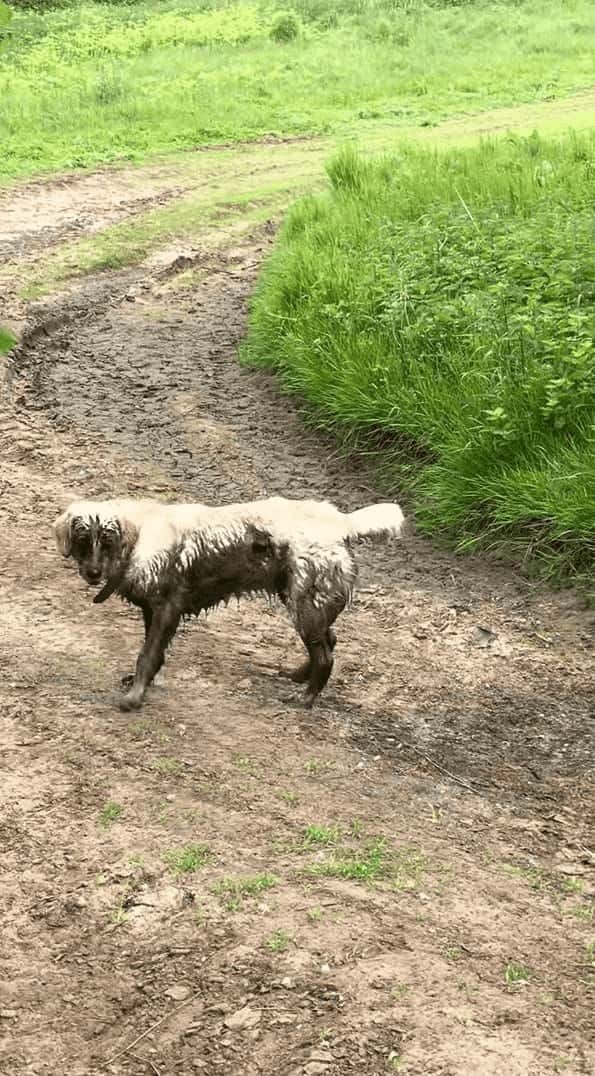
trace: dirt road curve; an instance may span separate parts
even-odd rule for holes
[[[543,1076],[592,1072],[591,936],[592,854],[592,618],[571,594],[554,595],[484,561],[460,559],[413,535],[393,548],[361,552],[361,588],[353,609],[340,620],[336,672],[318,709],[309,715],[275,671],[294,657],[295,641],[281,614],[258,601],[224,611],[183,632],[143,713],[126,718],[114,708],[114,687],[133,662],[141,630],[134,614],[113,602],[95,608],[79,578],[56,557],[49,527],[60,506],[73,495],[144,494],[219,502],[275,493],[329,497],[347,509],[379,496],[366,466],[341,462],[267,377],[239,368],[235,357],[255,276],[272,238],[263,231],[235,248],[197,258],[193,288],[176,286],[176,268],[105,274],[28,313],[31,331],[7,371],[1,402],[0,720],[2,761],[0,1071],[8,1076],[86,1076],[90,1074],[330,1074]],[[34,251],[56,238],[42,212]]]

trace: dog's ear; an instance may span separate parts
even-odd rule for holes
[[[57,546],[60,553],[65,557],[69,557],[72,552],[72,519],[66,510],[54,523],[54,530]]]
[[[123,555],[127,557],[131,554],[138,539],[139,533],[138,528],[129,520],[124,517],[119,520],[121,535],[122,551]]]

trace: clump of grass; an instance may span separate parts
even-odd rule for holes
[[[196,872],[208,863],[212,857],[211,853],[207,846],[203,844],[192,845],[173,850],[167,852],[165,858],[167,864],[176,874],[184,874]]]
[[[460,550],[497,549],[551,578],[588,577],[595,547],[595,456],[592,427],[595,421],[594,296],[592,269],[592,167],[595,133],[552,140],[508,138],[484,141],[479,147],[439,152],[404,147],[398,156],[367,162],[348,149],[329,164],[330,192],[298,202],[288,216],[279,244],[264,272],[253,305],[245,361],[275,369],[287,391],[305,396],[323,425],[338,432],[348,445],[363,443],[375,450],[386,488],[407,490],[422,530],[447,536]]]
[[[396,890],[405,891],[415,888],[425,867],[425,858],[418,852],[411,849],[391,850],[383,838],[377,838],[362,843],[355,847],[347,845],[337,845],[324,861],[310,865],[306,870],[309,875],[338,878],[367,883],[384,881]]]
[[[123,806],[113,802],[108,802],[102,809],[99,816],[99,821],[100,825],[106,828],[119,819],[123,812]]]
[[[509,962],[505,968],[504,977],[506,983],[509,988],[513,989],[529,982],[533,974],[530,968],[522,964],[514,962]]]
[[[277,879],[273,874],[263,873],[252,877],[240,878],[226,878],[217,883],[215,891],[223,900],[228,910],[238,911],[245,899],[256,897],[277,885]]]
[[[154,759],[150,767],[156,772],[163,775],[173,775],[178,773],[181,771],[182,767],[181,763],[176,759],[168,756]]]
[[[336,844],[339,838],[340,834],[338,827],[329,827],[312,824],[307,826],[304,831],[303,838],[303,845],[306,849],[316,845],[327,845]]]
[[[292,935],[283,929],[278,929],[271,934],[265,941],[266,947],[272,952],[282,952],[286,951],[294,940]]]

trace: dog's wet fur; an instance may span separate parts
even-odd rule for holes
[[[55,523],[56,544],[64,556],[76,560],[81,577],[91,586],[103,585],[93,601],[104,602],[114,593],[141,609],[146,635],[133,675],[122,679],[128,689],[119,702],[125,712],[141,706],[147,690],[165,660],[165,654],[182,618],[199,614],[231,599],[262,593],[281,600],[308,652],[307,661],[290,675],[295,682],[307,684],[306,705],[311,706],[331,676],[336,639],[333,624],[352,597],[357,571],[350,549],[352,542],[369,537],[399,536],[403,525],[403,515],[397,504],[374,505],[346,515],[327,502],[272,499],[217,508],[194,504],[161,504],[157,502],[124,500],[73,502]]]

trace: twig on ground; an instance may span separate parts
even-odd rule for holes
[[[404,744],[403,746],[412,751],[417,755],[425,760],[431,765],[463,787],[475,794],[481,795],[479,789],[461,779],[426,754],[410,744]]]
[[[131,1054],[130,1056],[139,1061],[149,1066],[152,1070],[155,1076],[161,1076],[160,1071],[151,1059],[135,1054]]]
[[[130,1052],[132,1048],[168,1019],[175,1015],[184,1008],[196,1000],[201,996],[200,990],[187,999],[174,1009],[166,1014],[153,1024],[145,1031],[130,1043],[119,1051],[106,1061],[106,1065],[110,1065],[116,1060],[125,1054]]]

